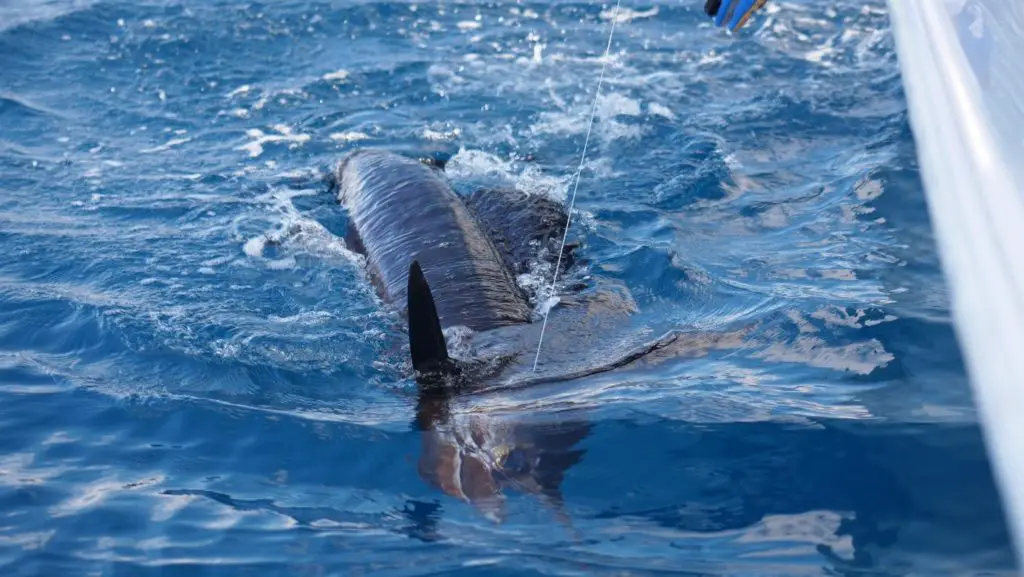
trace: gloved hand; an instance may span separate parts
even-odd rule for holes
[[[722,26],[728,17],[729,19],[727,26],[733,33],[743,27],[752,14],[764,6],[767,0],[707,0],[704,8],[707,15],[715,18],[715,26]]]

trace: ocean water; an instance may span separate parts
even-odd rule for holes
[[[630,347],[672,330],[697,337],[655,362],[543,386],[491,391],[453,408],[452,420],[475,419],[478,426],[515,428],[526,444],[568,436],[576,452],[562,448],[556,499],[516,486],[505,488],[499,516],[440,491],[421,474],[427,433],[413,427],[417,403],[400,323],[370,286],[360,259],[344,245],[345,215],[328,191],[327,173],[343,153],[359,147],[382,147],[410,154],[451,156],[446,172],[460,193],[482,186],[510,186],[565,201],[580,155],[612,15],[612,4],[467,1],[4,0],[0,16],[0,575],[84,575],[1011,575],[1016,569],[957,342],[917,167],[884,1],[774,2],[735,38],[709,25],[700,1],[623,2],[570,231],[583,245],[584,273],[620,287],[633,311],[627,323],[572,336],[556,326],[546,338],[545,369],[599,363],[608,347]],[[547,280],[524,275],[524,287]]]

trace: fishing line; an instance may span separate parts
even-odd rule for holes
[[[591,135],[602,85],[610,53],[613,38],[617,22],[621,0],[617,0],[611,19],[611,26],[604,55],[593,103],[584,144],[582,149],[580,162],[575,175],[575,183],[570,198],[570,202],[567,213],[567,220],[551,285],[552,297],[553,297],[563,253],[570,225],[572,211],[582,172]],[[546,306],[543,322],[532,371],[536,372],[550,310],[553,306]]]

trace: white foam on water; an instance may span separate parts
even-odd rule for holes
[[[269,315],[268,320],[275,323],[284,324],[293,324],[307,326],[320,325],[324,324],[336,316],[326,311],[306,311],[291,316],[281,317],[274,315]]]
[[[305,167],[303,168],[296,168],[277,173],[274,176],[275,179],[283,179],[310,182],[324,178],[324,172],[317,167]]]
[[[525,162],[520,169],[515,162],[502,159],[491,153],[479,150],[463,148],[448,161],[444,170],[452,179],[464,179],[484,177],[509,184],[528,194],[546,196],[559,202],[564,202],[567,197],[567,189],[572,175],[566,173],[552,174],[546,173],[537,165]]]
[[[556,296],[551,296],[540,302],[537,308],[537,313],[540,317],[546,314],[560,302],[560,298]]]
[[[587,127],[587,119],[584,114],[568,114],[563,111],[542,111],[538,116],[538,122],[529,128],[534,137],[542,137],[550,135],[561,136],[573,136],[585,134]]]
[[[249,85],[244,85],[228,93],[227,97],[232,98],[239,96],[243,96],[248,94],[252,91],[252,87]]]
[[[532,61],[535,63],[541,63],[543,60],[543,49],[545,45],[540,43],[536,43],[533,47],[533,54]]]
[[[264,236],[252,237],[243,244],[243,252],[247,255],[254,258],[261,258],[268,239]]]
[[[441,131],[425,128],[420,132],[423,139],[430,141],[447,141],[454,140],[460,137],[462,133],[461,129],[457,127],[450,130]]]
[[[649,114],[653,116],[659,116],[673,121],[676,117],[672,110],[665,106],[651,101],[647,106]]]
[[[445,167],[445,173],[454,178],[478,176],[507,176],[512,174],[512,163],[501,159],[494,154],[479,150],[462,148],[450,158]]]
[[[253,110],[262,110],[272,99],[276,98],[279,104],[286,104],[288,100],[282,97],[289,96],[307,97],[307,95],[301,88],[284,88],[283,89],[269,90],[264,92],[257,102],[252,107]]]
[[[259,235],[246,239],[243,245],[243,252],[249,257],[262,260],[267,268],[278,269],[293,268],[297,263],[294,255],[303,254],[341,263],[347,266],[364,266],[364,257],[348,249],[344,239],[333,234],[317,221],[302,214],[294,205],[293,199],[300,196],[322,194],[319,190],[298,190],[287,188],[275,188],[256,199],[257,203],[267,206],[276,216],[270,229]],[[266,259],[264,254],[269,244],[277,246],[287,255],[276,260]]]
[[[208,259],[202,262],[203,267],[214,267],[223,265],[233,261],[236,258],[232,255],[227,255],[229,256],[224,256]]]
[[[279,259],[269,259],[265,261],[265,266],[271,270],[286,270],[295,268],[297,264],[296,258],[290,256]]]
[[[450,355],[456,359],[468,359],[474,357],[473,350],[473,341],[474,331],[467,327],[461,325],[442,329]]]
[[[614,10],[610,9],[604,10],[600,13],[601,20],[609,21],[613,20],[617,23],[627,23],[634,20],[652,18],[659,13],[659,8],[656,6],[646,10],[637,10],[620,6],[617,16]]]
[[[232,100],[247,99],[254,95],[258,95],[258,99],[249,106],[249,111],[260,111],[273,101],[281,105],[289,105],[289,97],[294,97],[300,100],[309,99],[309,94],[302,89],[288,86],[272,88],[255,87],[247,84],[239,87],[227,93],[225,97]],[[249,114],[249,112],[241,113],[246,107],[239,106],[232,114],[242,117]],[[316,77],[308,80],[315,81],[323,77]],[[332,74],[336,74],[340,75],[340,71]]]
[[[146,154],[166,151],[174,147],[188,142],[194,139],[190,137],[173,138],[166,143],[154,147],[142,149],[138,152]]]
[[[345,132],[339,132],[330,134],[330,138],[335,141],[344,142],[356,142],[370,139],[372,137],[363,132],[355,131],[347,131]]]
[[[627,140],[641,139],[646,131],[645,125],[627,124],[616,119],[620,117],[636,118],[641,116],[642,102],[619,93],[612,92],[599,96],[593,135],[606,142],[622,139]],[[538,116],[539,120],[530,129],[534,137],[555,136],[578,136],[586,133],[588,125],[590,106],[586,102],[580,101],[562,110],[552,110],[541,112]],[[656,110],[662,111],[667,110],[662,107]]]
[[[349,77],[350,74],[347,70],[341,69],[334,72],[327,73],[322,76],[322,79],[329,82],[344,81]]]
[[[286,125],[278,124],[271,127],[278,134],[268,134],[259,129],[254,128],[246,131],[246,135],[253,140],[236,148],[236,150],[243,150],[248,152],[251,158],[257,158],[263,154],[265,144],[282,142],[289,143],[289,148],[295,148],[309,141],[311,137],[307,134],[295,134],[292,128]]]

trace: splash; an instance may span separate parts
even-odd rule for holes
[[[248,152],[251,158],[256,158],[262,155],[264,151],[264,145],[270,143],[289,143],[289,148],[293,149],[309,141],[311,136],[307,134],[295,134],[292,128],[286,125],[279,124],[271,127],[278,134],[267,134],[259,129],[250,129],[246,131],[246,135],[253,140],[252,141],[238,147],[237,150],[243,150]]]

